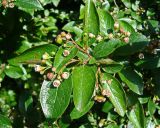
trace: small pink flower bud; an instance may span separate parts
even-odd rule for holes
[[[68,79],[69,77],[69,73],[67,72],[63,72],[61,75],[62,78],[64,79]]]
[[[126,33],[125,32],[123,28],[120,28],[120,32],[122,33]]]
[[[117,22],[115,22],[114,27],[115,29],[119,29],[119,23]]]
[[[125,35],[129,37],[131,34],[130,32],[125,32]]]
[[[95,35],[91,33],[89,33],[89,37],[91,38],[95,38]]]
[[[57,79],[53,81],[53,86],[55,87],[59,87],[61,83],[60,84],[60,80]]]
[[[108,38],[111,39],[113,39],[113,34],[111,32],[109,35],[108,33]]]
[[[103,97],[104,96],[110,97],[111,95],[110,91],[106,89],[103,89],[101,93],[102,93]]]
[[[129,38],[127,37],[126,37],[122,40],[126,43],[130,42],[129,41]]]
[[[65,34],[67,35],[65,36],[67,40],[70,40],[72,38],[71,34],[67,33],[69,34]]]
[[[50,73],[47,73],[47,77],[50,81],[51,80],[54,78],[54,74],[52,72],[48,72]]]
[[[107,83],[110,85],[111,85],[113,80],[111,79],[106,81],[108,82]]]
[[[52,71],[55,72],[56,70],[55,66],[54,68],[53,66]]]
[[[54,67],[53,66],[51,70],[54,72],[56,71],[56,68]]]
[[[70,53],[70,51],[69,50],[65,50],[64,49],[63,54],[65,57],[69,55]]]
[[[39,65],[35,65],[35,70],[36,72],[40,72],[44,70],[46,68]]]

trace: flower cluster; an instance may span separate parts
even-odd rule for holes
[[[42,65],[35,65],[34,67],[36,72],[38,72],[43,75],[44,75],[44,79],[46,79],[53,82],[54,83],[52,83],[54,87],[59,87],[62,81],[69,78],[70,75],[69,72],[63,72],[57,73],[56,69],[52,64],[52,60],[50,59],[54,58],[55,53],[54,55],[53,53],[51,57],[46,51],[42,56]],[[64,49],[63,56],[65,56],[69,55],[69,53],[66,49],[65,51]]]

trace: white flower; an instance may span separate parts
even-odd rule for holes
[[[61,83],[60,84],[60,80],[57,79],[53,81],[53,86],[55,87],[59,87]]]

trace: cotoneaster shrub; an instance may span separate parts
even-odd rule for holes
[[[3,17],[7,19],[9,23],[6,23],[8,27],[9,33],[4,32],[0,39],[3,43],[2,48],[1,72],[0,73],[2,84],[9,77],[16,80],[17,87],[24,83],[23,92],[21,88],[16,87],[15,92],[20,92],[24,94],[16,95],[20,102],[16,103],[15,98],[11,100],[6,99],[2,103],[8,103],[17,108],[13,117],[13,111],[0,115],[0,124],[4,127],[17,126],[15,122],[21,119],[25,121],[20,127],[26,126],[29,127],[86,127],[103,127],[107,128],[112,127],[154,128],[160,126],[160,108],[159,104],[160,88],[160,84],[159,77],[160,73],[159,48],[160,44],[159,37],[159,9],[160,5],[159,1],[155,1],[123,0],[106,0],[102,1],[96,0],[85,0],[81,2],[80,10],[74,10],[74,12],[66,13],[58,9],[63,5],[60,1],[43,1],[33,0],[32,2],[26,1],[12,1],[2,0],[2,5]],[[18,28],[15,29],[15,24],[12,25],[7,18],[11,12],[17,13],[20,12],[15,20]],[[10,40],[21,46],[17,48],[13,45],[14,49],[11,48],[11,52],[7,53],[5,42],[11,41]],[[60,3],[57,9],[52,9]],[[11,121],[4,116],[3,115],[10,117]],[[14,93],[8,95],[15,97]],[[10,54],[8,58],[5,55]],[[1,23],[5,23],[2,19]],[[5,28],[3,24],[1,28]]]

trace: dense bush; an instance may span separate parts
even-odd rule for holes
[[[65,1],[55,0],[2,0],[0,6],[1,15],[0,16],[0,117],[0,127],[5,128],[11,127],[20,128],[26,127],[31,128],[46,128],[50,127],[65,128],[69,127],[74,128],[94,128],[99,127],[112,128],[151,128],[160,127],[160,39],[160,25],[159,21],[160,17],[160,1],[152,0],[82,0],[69,0]]]

